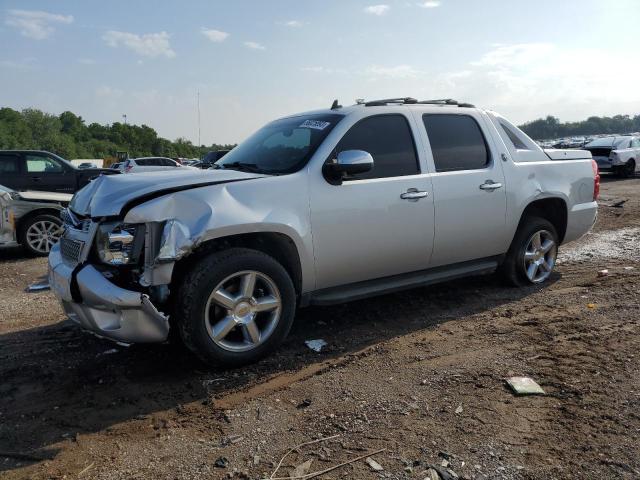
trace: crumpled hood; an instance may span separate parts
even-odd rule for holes
[[[120,215],[124,207],[131,202],[142,197],[147,197],[151,198],[178,191],[205,186],[227,183],[264,177],[262,175],[232,170],[189,170],[185,169],[178,171],[164,171],[114,175],[102,175],[92,181],[75,194],[70,204],[71,211],[83,216],[98,217]]]

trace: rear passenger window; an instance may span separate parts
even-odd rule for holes
[[[10,174],[14,174],[19,172],[19,157],[15,155],[8,155],[4,154],[4,155],[0,154],[0,173]]]
[[[500,123],[503,130],[516,149],[521,150],[530,150],[511,129],[507,125]]]
[[[346,133],[337,146],[337,152],[349,150],[362,150],[371,154],[374,160],[374,166],[371,171],[349,177],[348,180],[352,180],[402,176],[418,174],[420,172],[413,137],[407,119],[402,115],[392,114],[374,116],[366,118],[357,123]]]
[[[483,135],[475,119],[467,115],[443,114],[424,114],[423,120],[429,139],[437,172],[446,172],[450,171],[484,169],[490,162],[489,152]]]

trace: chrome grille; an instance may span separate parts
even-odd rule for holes
[[[62,220],[66,228],[70,228],[88,233],[91,225],[91,218],[81,219],[79,218],[68,209],[63,209],[60,214]]]
[[[62,256],[66,259],[74,262],[78,262],[80,258],[84,244],[84,242],[68,238],[62,237],[60,240],[60,247]]]

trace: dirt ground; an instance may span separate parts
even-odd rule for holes
[[[428,465],[445,463],[462,478],[549,479],[640,479],[640,180],[605,179],[596,231],[579,242],[562,248],[557,271],[547,285],[522,289],[507,288],[494,276],[478,277],[333,307],[304,309],[298,314],[292,334],[278,353],[250,368],[209,370],[178,346],[167,345],[121,347],[85,334],[64,318],[51,292],[24,293],[25,286],[45,273],[45,259],[27,259],[17,250],[0,252],[0,478],[170,479],[269,478],[283,455],[295,445],[318,440],[289,454],[273,478],[290,477],[296,467],[311,459],[308,472],[323,470],[379,450],[373,457],[384,470],[378,471],[361,459],[320,476],[324,479],[426,479]],[[506,376],[530,375],[546,390],[545,396],[515,397],[504,384]],[[321,354],[306,348],[304,340],[322,338],[329,344]],[[610,206],[625,199],[623,207]],[[605,268],[609,275],[597,276]]]

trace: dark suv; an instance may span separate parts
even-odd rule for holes
[[[114,170],[104,169],[78,169],[68,161],[52,153],[44,151],[18,150],[0,150],[0,184],[18,191],[34,190],[69,193],[74,193],[102,173],[109,174],[120,173]]]

